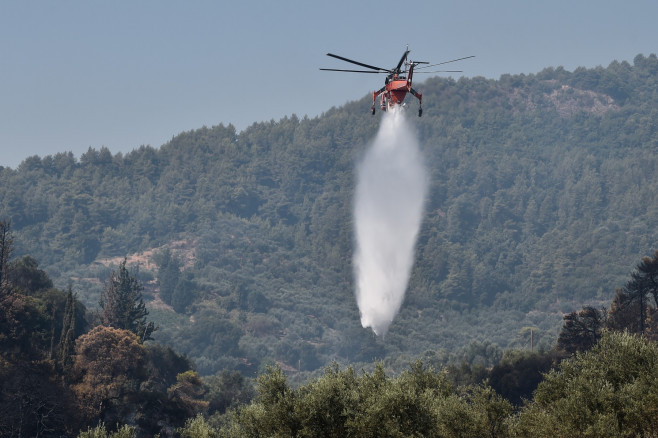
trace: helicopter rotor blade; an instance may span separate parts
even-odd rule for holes
[[[418,67],[417,70],[431,67],[445,64],[454,62],[471,58],[475,57],[475,55],[471,55],[471,56],[464,57],[443,62],[435,64],[431,64],[425,65],[421,67]]]
[[[358,73],[367,73],[371,74],[388,73],[388,72],[373,71],[367,70],[357,70],[341,69],[337,69],[321,68],[318,70],[327,71],[347,72]]]
[[[414,74],[421,74],[440,73],[461,73],[464,71],[448,70],[441,70],[437,71],[424,71],[416,72],[415,70]]]
[[[410,50],[407,49],[402,56],[399,62],[396,67],[392,72],[400,73],[400,70],[403,63],[406,59]]]
[[[333,57],[337,59],[367,68],[374,70],[376,70],[382,72],[392,73],[392,71],[390,70],[379,67],[373,66],[363,63],[346,58],[341,56],[330,53],[327,53],[327,56]]]

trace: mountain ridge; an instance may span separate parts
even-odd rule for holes
[[[265,362],[276,361],[310,372],[333,360],[341,362],[386,358],[394,364],[414,356],[431,353],[450,360],[491,343],[502,349],[527,346],[526,327],[534,327],[535,344],[547,349],[554,344],[563,315],[586,304],[606,305],[641,255],[651,254],[658,245],[656,176],[658,137],[655,121],[658,98],[658,58],[638,55],[632,63],[613,61],[608,67],[573,71],[550,67],[534,75],[503,75],[499,80],[430,78],[423,84],[424,116],[414,121],[426,160],[431,185],[410,285],[402,310],[384,341],[361,329],[353,293],[351,212],[355,165],[377,130],[379,118],[368,115],[367,96],[312,119],[292,116],[276,121],[257,123],[238,133],[230,124],[183,132],[158,149],[144,146],[126,154],[112,154],[107,148],[91,149],[77,160],[69,153],[27,158],[16,170],[0,168],[0,198],[0,217],[10,218],[16,237],[16,255],[32,254],[60,286],[77,277],[72,287],[90,308],[96,304],[100,286],[111,268],[95,262],[160,248],[183,238],[196,240],[195,263],[182,270],[171,288],[179,310],[151,309],[161,328],[155,337],[189,355],[204,374],[228,367],[255,373]],[[143,282],[159,282],[163,265],[140,273]]]

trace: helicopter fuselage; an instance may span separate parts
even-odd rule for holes
[[[373,105],[370,109],[374,115],[374,109],[376,98],[380,95],[380,108],[384,111],[389,110],[396,106],[402,105],[407,94],[410,93],[416,97],[421,105],[419,112],[419,114],[422,114],[422,94],[418,92],[411,87],[412,81],[414,63],[409,66],[408,76],[394,74],[387,76],[384,87],[381,89],[373,92]]]

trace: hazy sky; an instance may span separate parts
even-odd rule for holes
[[[393,1],[293,0],[259,1],[175,1],[159,0],[119,1],[0,1],[0,165],[16,168],[25,157],[71,151],[78,157],[89,148],[107,147],[113,152],[128,152],[144,144],[158,147],[182,131],[231,122],[240,131],[255,122],[277,120],[291,114],[314,117],[331,108],[362,97],[384,84],[382,76],[321,72],[318,67],[347,68],[351,66],[325,56],[327,51],[386,68],[394,67],[408,43],[412,59],[437,62],[476,54],[476,58],[451,65],[468,75],[498,79],[501,74],[535,73],[548,66],[567,68],[606,66],[614,60],[631,62],[636,55],[658,53],[658,1],[569,0],[535,1],[529,0]]]

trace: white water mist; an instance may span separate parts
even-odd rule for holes
[[[427,187],[427,179],[416,135],[401,110],[384,113],[378,134],[358,167],[358,173],[354,209],[356,244],[354,263],[357,302],[359,307],[362,326],[371,328],[378,335],[384,336],[402,304],[413,264],[415,244],[421,222]]]

